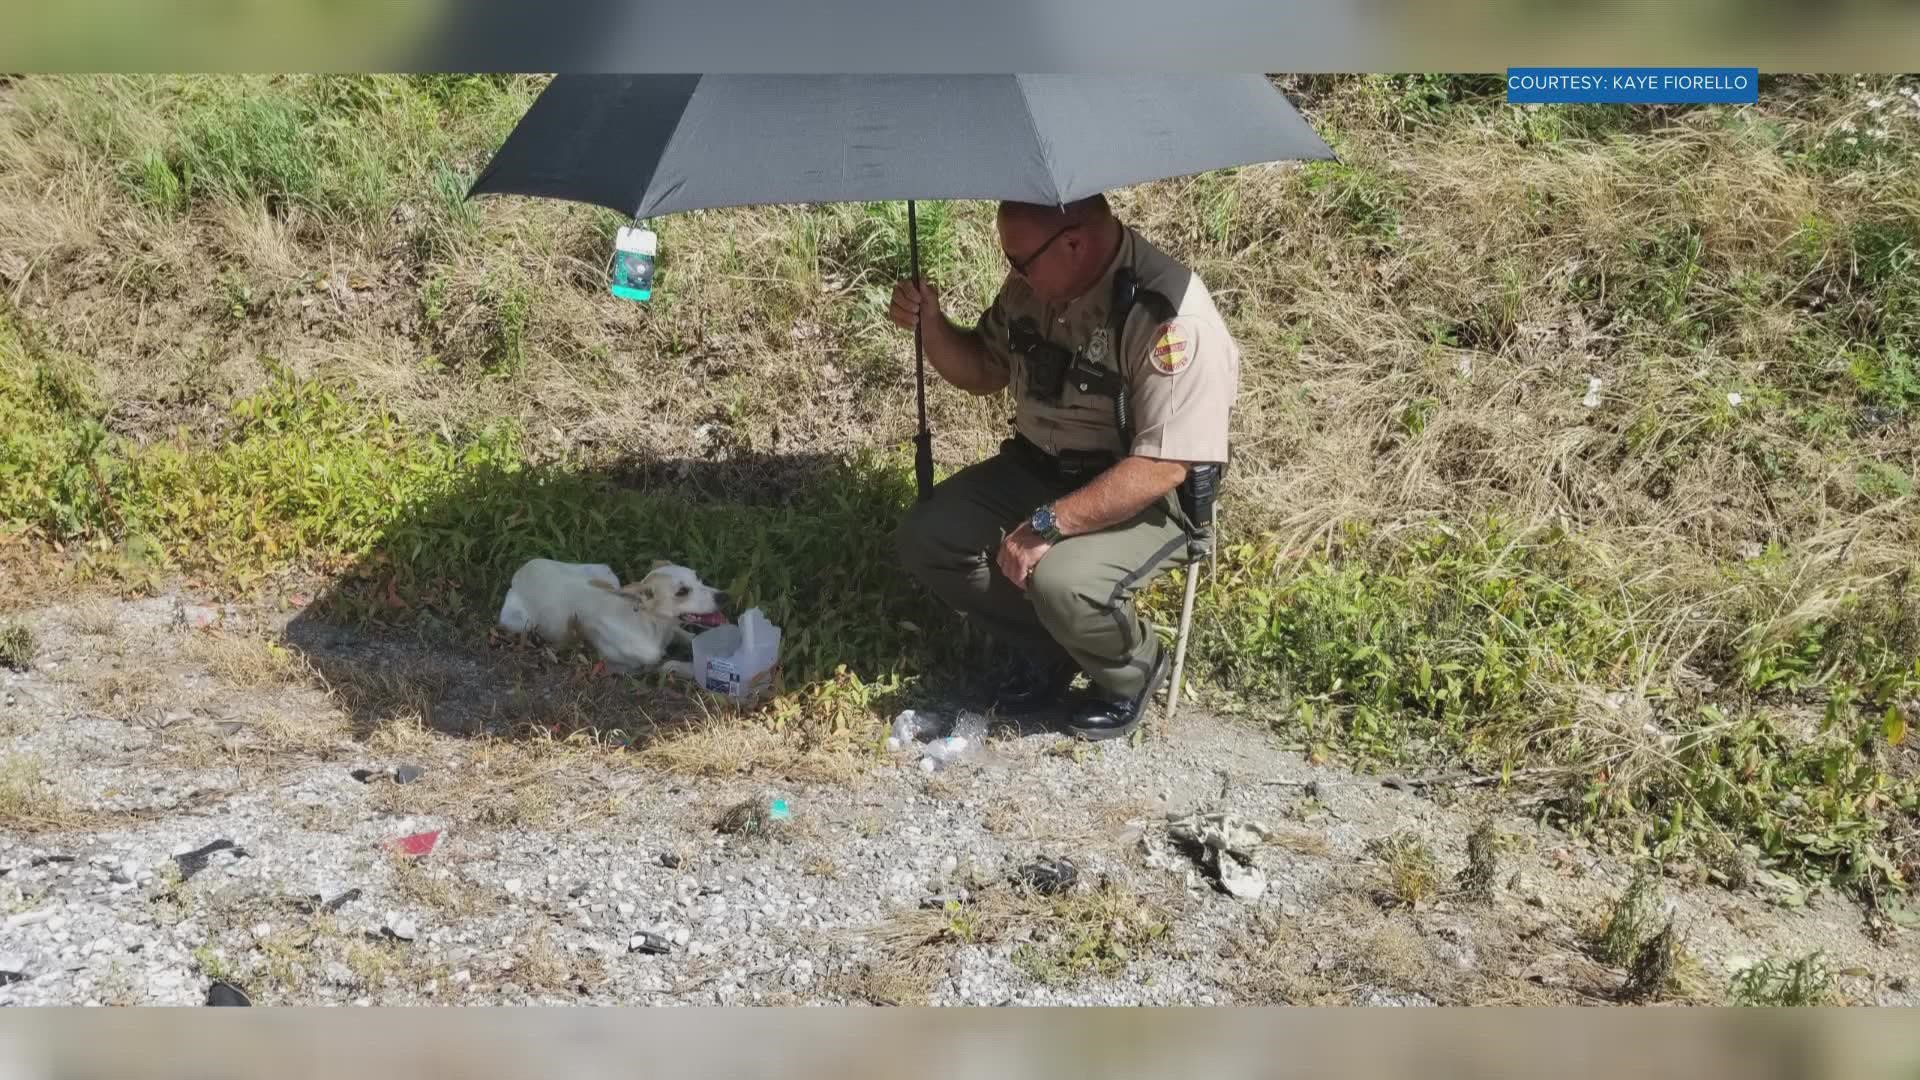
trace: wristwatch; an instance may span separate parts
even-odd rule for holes
[[[1057,543],[1063,538],[1057,526],[1056,518],[1051,505],[1044,505],[1033,512],[1028,523],[1030,528],[1049,543]]]

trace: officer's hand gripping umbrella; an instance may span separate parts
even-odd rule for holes
[[[912,280],[920,282],[915,203],[919,199],[1006,200],[1058,206],[1116,187],[1266,161],[1333,159],[1333,153],[1278,90],[1261,75],[1062,76],[1058,75],[884,76],[560,75],[549,84],[474,183],[467,195],[510,194],[563,199],[603,206],[639,219],[696,209],[754,205],[906,200],[908,207]],[[924,337],[915,325],[919,429],[916,435],[916,471],[921,499],[931,495],[934,465],[926,409]]]

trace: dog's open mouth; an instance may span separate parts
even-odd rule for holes
[[[709,613],[688,613],[681,616],[682,622],[689,625],[705,628],[717,627],[726,624],[728,620],[724,614],[719,612]]]

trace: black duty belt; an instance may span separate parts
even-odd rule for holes
[[[1084,451],[1064,450],[1056,454],[1051,454],[1023,436],[1017,434],[1003,443],[1002,449],[1039,474],[1062,481],[1079,482],[1088,480],[1112,467],[1119,460],[1114,454],[1102,451]]]

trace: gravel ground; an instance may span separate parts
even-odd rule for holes
[[[583,690],[575,667],[494,649],[462,650],[364,638],[278,613],[168,598],[78,601],[19,613],[38,643],[28,671],[0,671],[0,730],[9,740],[0,787],[0,1005],[202,1004],[218,982],[258,1004],[1300,1004],[1610,1003],[1627,974],[1595,960],[1588,939],[1629,879],[1625,863],[1526,817],[1518,796],[1383,785],[1380,779],[1312,765],[1259,725],[1189,711],[1137,744],[1074,747],[1046,733],[997,732],[980,755],[931,776],[878,747],[833,752],[711,723],[628,751],[474,736],[509,715],[550,714],[580,702],[628,717],[657,691],[602,679]],[[1800,907],[1764,875],[1744,891],[1667,879],[1662,889],[1682,942],[1683,1000],[1713,1000],[1743,964],[1824,950],[1850,1002],[1914,1005],[1912,935],[1869,931],[1858,907],[1818,890]],[[1169,832],[1169,817],[1222,811],[1269,828],[1250,860],[1267,881],[1258,898],[1234,897]],[[1409,907],[1376,840],[1415,835],[1431,854],[1432,885]],[[1501,858],[1489,898],[1456,890],[1471,831],[1484,819],[1499,829]],[[715,828],[730,806],[786,799],[791,817],[742,834]],[[1076,880],[1054,896],[1017,884],[1022,868],[1047,857],[1070,860]],[[393,843],[428,833],[411,854]]]

